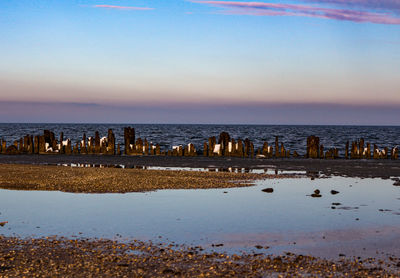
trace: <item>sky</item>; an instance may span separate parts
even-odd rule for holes
[[[89,1],[67,0],[1,0],[0,5],[0,122],[61,122],[166,123],[309,124],[353,124],[400,125],[400,0],[336,0],[218,1],[176,0],[103,0]]]

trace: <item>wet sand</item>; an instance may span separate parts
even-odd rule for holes
[[[270,277],[297,277],[301,276],[322,277],[399,277],[400,259],[390,257],[385,260],[367,259],[363,260],[355,259],[344,259],[333,261],[315,258],[310,256],[296,255],[288,253],[282,256],[272,256],[264,255],[261,249],[259,253],[235,255],[215,252],[209,253],[202,251],[201,247],[190,247],[169,245],[163,244],[159,245],[138,241],[127,243],[121,243],[109,240],[94,240],[55,238],[33,239],[23,239],[0,236],[0,276],[5,277],[137,277]]]
[[[0,155],[0,164],[67,164],[73,163],[113,165],[122,164],[129,168],[136,166],[182,167],[203,168],[213,167],[214,168],[225,168],[232,167],[252,169],[268,169],[275,168],[281,170],[289,170],[313,172],[318,172],[328,175],[336,175],[354,177],[381,177],[386,178],[392,176],[400,176],[400,160],[352,160],[338,159],[334,160],[324,159],[306,159],[302,158],[280,159],[263,159],[247,158],[225,157],[177,157],[155,156],[117,156],[95,155],[17,155],[13,156],[5,155]]]
[[[255,180],[262,179],[284,177],[279,175],[256,174],[250,173],[240,173],[185,171],[124,169],[118,168],[84,168],[74,167],[39,165],[0,164],[0,188],[6,189],[23,190],[41,190],[71,192],[88,193],[119,193],[151,191],[163,189],[195,189],[218,188],[245,187],[253,185]]]

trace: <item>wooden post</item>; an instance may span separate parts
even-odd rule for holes
[[[276,136],[275,139],[275,157],[278,158],[280,157],[279,148],[279,143],[278,136]]]

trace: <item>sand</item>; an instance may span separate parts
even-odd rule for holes
[[[284,176],[247,173],[205,172],[161,170],[147,170],[112,168],[86,168],[59,166],[4,164],[0,164],[0,188],[6,189],[25,190],[39,190],[88,193],[119,193],[151,191],[163,189],[196,189],[242,187],[254,185],[255,180],[271,178],[279,178]]]

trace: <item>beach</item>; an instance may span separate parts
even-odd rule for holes
[[[321,220],[327,212],[325,206],[332,203],[327,220],[356,223],[363,219],[361,208],[334,201],[347,199],[346,187],[343,183],[366,183],[359,188],[361,193],[371,180],[376,190],[381,182],[388,185],[380,190],[396,192],[400,168],[399,161],[383,160],[350,160],[274,159],[132,156],[60,155],[25,155],[9,156],[1,155],[0,160],[0,187],[2,191],[4,207],[0,215],[3,224],[0,228],[0,275],[4,277],[29,276],[54,277],[86,277],[92,275],[122,277],[299,277],[307,276],[328,277],[397,277],[400,273],[400,262],[396,246],[398,230],[397,222],[400,212],[395,211],[396,199],[392,206],[381,207],[387,200],[383,199],[376,206],[382,210],[369,217],[385,220],[375,227],[344,224],[337,229],[326,224],[325,231],[313,228],[305,233],[295,227],[312,225],[315,212],[322,211],[314,217]],[[276,226],[289,230],[279,234],[264,226],[261,216],[264,210],[274,209],[289,216],[297,206],[303,207],[301,218],[289,225],[287,217],[263,216]],[[224,233],[208,240],[201,240],[202,237],[211,237],[212,233],[202,236],[202,228],[214,222],[212,213],[223,223],[215,224],[215,231],[222,229]],[[243,234],[231,234],[230,228],[223,227],[233,221],[225,218],[236,219]],[[244,198],[252,212],[248,215],[237,202]],[[27,196],[26,207],[11,201],[23,195]],[[193,211],[200,210],[209,215],[210,222]],[[254,233],[257,221],[265,233]],[[150,225],[142,236],[138,227]],[[15,219],[6,217],[13,214],[6,210],[17,211]],[[31,206],[33,215],[29,216],[25,210]],[[244,223],[254,214],[255,222]],[[374,205],[360,199],[366,207]],[[299,200],[287,203],[294,195]],[[176,225],[182,228],[182,232],[174,231]],[[162,195],[166,195],[165,201],[159,202]],[[185,233],[194,233],[187,240]],[[30,193],[37,191],[39,199]],[[312,192],[316,187],[321,194]],[[52,194],[45,198],[44,191]],[[109,226],[111,230],[102,236]],[[150,237],[152,229],[157,233]],[[246,191],[234,193],[241,188]],[[151,195],[136,195],[145,192]],[[231,197],[233,204],[226,202]],[[267,209],[261,206],[266,201]],[[298,191],[304,187],[304,194]],[[306,203],[311,210],[305,209]]]

